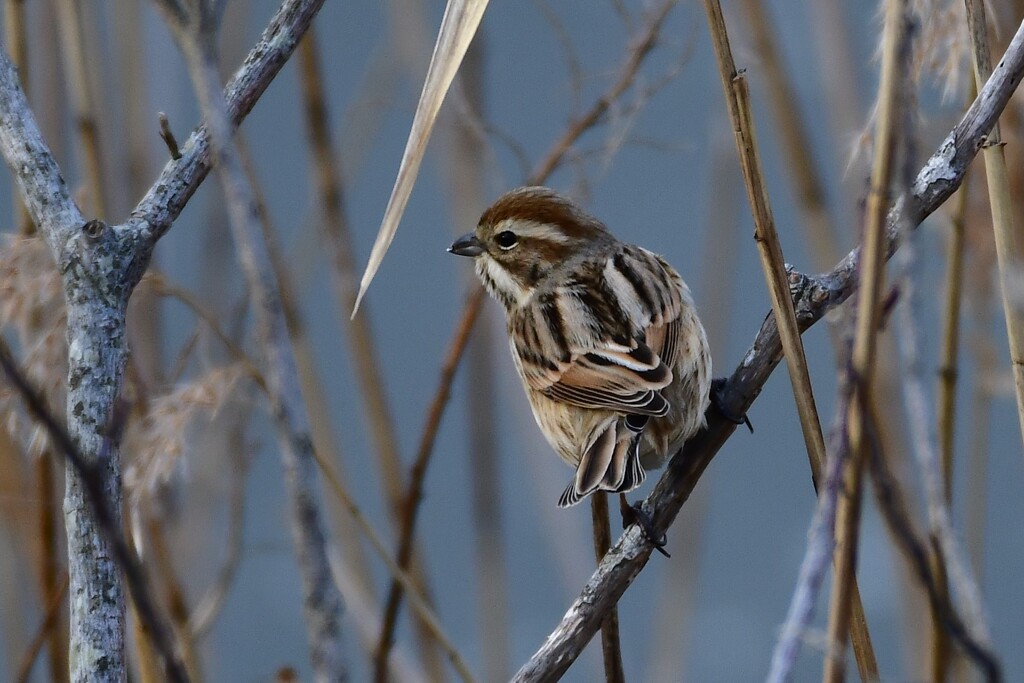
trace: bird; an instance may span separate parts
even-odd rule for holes
[[[620,493],[625,517],[625,494],[643,484],[647,470],[659,468],[672,453],[706,424],[705,414],[711,400],[712,362],[705,332],[686,282],[664,258],[646,249],[618,240],[609,229],[568,197],[546,187],[530,186],[508,191],[484,211],[475,229],[454,241],[447,251],[475,260],[475,272],[490,295],[504,307],[512,358],[539,428],[552,448],[576,472],[557,501],[559,507],[571,507],[596,491]]]

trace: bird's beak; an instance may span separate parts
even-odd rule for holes
[[[471,232],[460,237],[446,250],[450,253],[463,256],[472,257],[476,257],[483,253],[483,246],[475,234]]]

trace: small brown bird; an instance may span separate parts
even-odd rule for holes
[[[671,453],[704,425],[711,384],[711,363],[705,331],[698,317],[687,285],[663,258],[640,247],[618,241],[601,222],[558,193],[544,187],[523,187],[505,194],[484,212],[475,231],[458,238],[448,252],[474,258],[476,271],[489,293],[505,307],[512,355],[540,429],[559,456],[577,471],[557,503],[562,507],[572,506],[596,490],[625,493],[634,489],[645,479],[645,470],[660,467]]]

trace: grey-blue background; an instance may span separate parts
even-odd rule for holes
[[[655,557],[619,603],[623,650],[629,681],[753,681],[763,677],[798,571],[814,502],[803,443],[784,367],[777,370],[750,413],[757,433],[737,432],[714,461],[669,537],[672,560]],[[557,172],[548,184],[575,192],[582,173],[589,182],[581,200],[621,237],[664,254],[689,281],[699,305],[713,305],[724,324],[711,339],[717,375],[728,373],[740,359],[768,308],[746,200],[736,174],[713,174],[716,164],[736,165],[728,121],[702,7],[681,2],[672,13],[640,81],[649,85],[674,68],[680,71],[631,121],[619,116],[583,137],[581,148],[598,149],[619,132],[627,138],[614,155],[597,152]],[[393,183],[443,2],[328,2],[316,21],[332,116],[346,173],[347,206],[361,266],[365,261]],[[343,454],[348,485],[378,530],[388,531],[373,452],[315,221],[319,218],[309,167],[296,66],[288,64],[243,126],[272,217],[288,253]],[[554,512],[554,500],[571,474],[540,438],[514,375],[495,306],[487,302],[498,381],[497,459],[501,475],[512,671],[529,657],[560,618],[593,568],[587,506]],[[611,2],[492,2],[482,22],[484,119],[519,142],[531,163],[546,151],[582,103],[587,106],[618,72],[630,39]],[[395,241],[367,297],[403,457],[410,462],[466,290],[468,264],[444,253],[453,236],[474,226],[454,223],[443,132],[434,139]],[[245,551],[236,584],[202,652],[210,681],[266,681],[285,663],[308,675],[304,625],[273,432],[260,417],[249,435],[255,451],[247,487]],[[866,125],[876,84],[875,42],[881,28],[872,2],[836,3],[851,47],[853,82],[838,82],[823,68],[838,47],[823,39],[815,2],[776,0],[766,3],[809,130],[813,150],[848,249],[853,246],[865,173],[863,161],[846,167],[859,130],[830,119],[828,88],[844,90],[860,108],[843,113],[858,126]],[[428,476],[419,529],[439,617],[475,672],[483,671],[469,491],[466,369],[459,373]],[[1024,675],[1024,609],[1021,487],[1024,471],[1012,396],[998,397],[992,415],[984,587],[996,646],[1011,681]],[[884,681],[914,680],[928,622],[905,617],[909,594],[898,556],[870,502],[863,523],[859,578]],[[210,231],[223,229],[218,186],[208,181],[158,248],[159,263],[172,279],[202,293],[216,286],[243,291],[232,252],[211,253]],[[766,97],[764,76],[735,3],[725,4],[737,62],[750,79],[768,185],[787,261],[813,271]],[[180,138],[198,117],[184,67],[158,15],[146,4],[146,112],[166,111]],[[935,367],[944,224],[934,220],[924,226],[920,252],[926,267],[926,360]],[[827,333],[821,324],[804,336],[823,422],[831,420],[835,370]],[[276,7],[272,0],[254,0],[229,9],[227,21],[240,37],[224,50],[232,69]],[[522,171],[506,144],[491,136],[484,203],[522,180]],[[921,159],[941,140],[957,114],[929,85],[922,98]],[[223,495],[216,478],[232,472],[220,451],[199,446],[184,473]],[[197,596],[220,559],[208,554],[178,567]],[[673,600],[691,611],[683,633],[657,633],[660,606]],[[820,677],[821,639],[809,633],[796,679],[809,682]],[[191,332],[191,317],[175,304],[165,304],[171,349]],[[591,646],[564,680],[597,680],[600,654]],[[709,231],[726,231],[730,263],[708,261]],[[395,16],[422,17],[420,41],[395,35]],[[368,674],[349,621],[346,634],[356,681]],[[698,574],[689,588],[667,577],[673,564],[692,562]],[[225,525],[222,506],[189,517],[206,531]],[[583,69],[578,93],[567,66],[564,38],[570,41]],[[965,424],[972,374],[969,363],[961,376],[961,422]],[[728,270],[730,295],[706,291],[720,269]],[[101,6],[109,19],[104,50],[114,50],[113,7]],[[71,151],[60,158],[71,181],[81,180]],[[366,77],[375,59],[391,64],[392,75]],[[993,331],[1002,364],[1007,355],[999,316]],[[384,565],[373,561],[378,596],[386,589]],[[118,112],[111,112],[104,131],[115,146]],[[666,652],[681,669],[654,671]],[[399,645],[414,654],[410,629],[401,629]],[[351,123],[369,106],[373,125]],[[965,452],[968,427],[959,429],[958,455]],[[153,135],[151,159],[160,160],[160,141]],[[11,215],[5,186],[0,215]],[[559,16],[563,38],[544,13]],[[121,187],[125,208],[136,199]],[[824,597],[815,628],[823,628]],[[142,184],[157,176],[154,162]],[[366,101],[383,96],[379,109]],[[896,398],[883,408],[899,411]]]

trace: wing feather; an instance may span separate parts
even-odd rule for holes
[[[518,369],[528,385],[552,398],[586,408],[660,417],[665,415],[670,407],[659,391],[671,383],[679,314],[682,310],[681,283],[674,271],[655,255],[638,247],[620,245],[612,255],[582,266],[575,278],[552,291],[537,295],[513,312],[509,320],[513,351]]]

